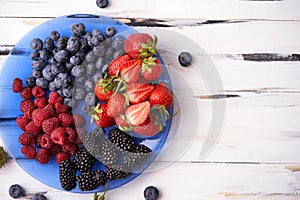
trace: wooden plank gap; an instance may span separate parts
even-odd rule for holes
[[[293,172],[300,172],[300,165],[296,165],[298,166],[287,166],[284,168]]]
[[[211,95],[201,95],[193,96],[199,99],[218,99],[229,98],[233,98],[240,97],[240,95],[230,94],[215,94]]]

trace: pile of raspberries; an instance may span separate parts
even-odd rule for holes
[[[49,162],[51,156],[55,156],[55,159],[58,164],[62,161],[70,159],[71,156],[75,155],[78,149],[78,145],[82,143],[78,134],[78,130],[85,125],[85,118],[78,114],[72,114],[70,111],[68,106],[62,103],[62,98],[55,90],[46,95],[45,90],[38,86],[31,87],[27,86],[23,86],[22,80],[15,77],[12,87],[13,92],[19,93],[22,98],[20,105],[20,110],[24,114],[16,118],[16,124],[23,132],[19,135],[18,140],[22,146],[21,151],[28,159],[36,159],[39,163],[44,164]]]

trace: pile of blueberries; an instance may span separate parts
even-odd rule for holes
[[[30,55],[32,62],[32,75],[26,79],[27,85],[31,87],[37,85],[45,89],[49,89],[51,91],[57,91],[60,96],[63,97],[63,102],[71,108],[75,106],[79,100],[85,100],[88,105],[94,105],[96,101],[95,95],[93,90],[96,81],[102,76],[112,59],[118,57],[124,53],[123,46],[124,42],[124,38],[120,36],[116,36],[116,31],[115,27],[107,27],[104,33],[97,29],[92,30],[91,32],[87,31],[83,23],[72,24],[70,37],[61,36],[59,32],[54,30],[49,35],[44,41],[39,38],[35,38],[31,41],[30,45],[33,51]]]

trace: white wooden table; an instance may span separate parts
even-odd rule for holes
[[[207,108],[215,102],[226,101],[226,115],[219,141],[207,157],[203,158],[199,157],[201,147],[207,139],[200,126],[191,146],[174,162],[165,157],[155,161],[152,166],[166,165],[162,169],[143,174],[126,185],[108,192],[107,200],[143,199],[143,189],[149,185],[155,185],[161,192],[161,199],[171,200],[226,199],[260,199],[269,200],[282,199],[286,200],[300,199],[300,40],[300,0],[200,0],[166,0],[162,1],[156,0],[126,0],[122,1],[110,0],[111,4],[107,9],[99,9],[93,0],[24,0],[0,0],[0,62],[3,62],[16,42],[31,29],[51,18],[67,14],[86,13],[102,15],[118,19],[134,27],[152,30],[158,28],[183,34],[200,46],[207,52],[221,78],[226,95],[212,94],[197,94],[197,101],[203,106],[201,112],[209,112]],[[18,183],[24,186],[28,192],[46,191],[47,199],[71,199],[75,200],[92,199],[93,194],[77,194],[60,191],[47,186],[32,178],[19,167],[14,160],[10,160],[0,172],[0,200],[10,199],[8,189],[11,184]]]

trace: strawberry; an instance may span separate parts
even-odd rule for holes
[[[66,131],[64,127],[60,127],[56,128],[56,129],[52,131],[51,136],[52,141],[56,144],[58,144],[62,146],[66,143]]]
[[[107,105],[105,104],[99,104],[94,108],[95,109],[89,112],[89,113],[93,118],[96,125],[103,128],[107,127],[112,126],[115,122],[113,117],[109,117],[107,114]]]
[[[159,60],[160,59],[158,59],[154,57],[150,57],[143,60],[142,68],[141,69],[141,73],[144,78],[149,81],[154,81],[158,79],[161,76],[162,72],[162,66]]]
[[[114,59],[110,64],[108,68],[108,74],[111,76],[117,76],[119,72],[120,68],[121,65],[127,61],[129,61],[131,59],[129,55],[127,54],[125,54],[121,56]]]
[[[48,103],[47,98],[45,97],[37,97],[34,101],[34,106],[37,108],[44,108]]]
[[[32,115],[32,119],[36,126],[40,127],[42,126],[42,122],[50,117],[48,112],[46,110],[42,109],[38,109],[40,108],[33,110]]]
[[[15,78],[13,81],[12,87],[12,91],[15,93],[17,93],[21,92],[21,91],[23,88],[23,83],[21,79],[19,78]]]
[[[62,103],[62,99],[63,100],[61,96],[55,91],[51,91],[53,92],[50,92],[49,96],[48,101],[49,104],[54,105],[56,103]]]
[[[24,86],[20,92],[20,96],[24,99],[31,99],[33,96],[31,90],[31,88],[27,86],[25,88]]]
[[[36,134],[40,133],[41,129],[41,127],[36,126],[34,122],[32,121],[28,123],[25,127],[25,132],[30,133]]]
[[[63,113],[67,113],[69,108],[68,107],[67,105],[59,102],[58,102],[54,104],[55,108],[57,114]]]
[[[52,131],[58,127],[59,127],[60,123],[60,122],[59,118],[55,117],[54,117],[47,119],[43,121],[42,126],[42,128],[45,134],[46,133],[47,135],[51,135]]]
[[[34,103],[33,101],[29,99],[24,99],[26,100],[22,100],[20,104],[20,110],[24,113],[27,111],[35,109]]]
[[[79,114],[73,114],[73,116],[74,124],[76,128],[79,127],[83,127],[85,124],[85,117]]]
[[[17,116],[16,123],[17,125],[21,130],[25,131],[25,128],[27,124],[31,121],[30,119],[24,116],[19,116],[18,118]]]
[[[173,103],[173,95],[172,93],[167,86],[163,83],[158,83],[155,87],[155,88],[152,92],[149,97],[149,102],[150,100],[151,105],[164,105],[167,110]]]
[[[124,43],[124,48],[125,52],[133,58],[138,58],[142,59],[145,58],[150,57],[154,54],[156,54],[156,52],[155,48],[157,43],[157,39],[156,37],[152,38],[149,34],[145,33],[139,33],[135,34],[132,34],[126,38],[125,42]]]
[[[133,128],[129,123],[126,118],[124,114],[122,114],[120,115],[115,117],[115,122],[120,130],[125,131],[131,131]]]
[[[142,66],[142,62],[138,59],[132,59],[134,60],[130,60],[124,63],[120,66],[120,74],[122,79],[127,83],[131,83],[135,82],[139,79],[141,67]]]
[[[50,160],[50,156],[49,152],[45,149],[39,149],[36,155],[36,160],[41,164],[45,164],[49,162]]]
[[[77,137],[77,133],[75,129],[70,127],[66,127],[66,143],[71,143],[75,141]]]
[[[75,123],[74,122],[72,115],[64,113],[62,113],[58,115],[58,119],[59,118],[61,122],[61,126],[67,127]]]
[[[130,84],[129,84],[126,90],[126,94],[131,104],[135,104],[143,102],[147,100],[151,93],[154,89],[154,86],[150,84],[132,83]]]
[[[144,102],[132,105],[130,105],[127,109],[125,113],[126,118],[131,125],[136,126],[143,124],[147,119],[150,112],[150,102],[148,101],[146,101]]]
[[[76,144],[72,143],[66,143],[63,147],[63,151],[68,153],[72,155],[75,155],[77,153],[78,147]]]
[[[106,77],[106,76],[102,79],[98,80],[95,86],[94,91],[95,94],[100,101],[104,101],[104,102],[108,101],[108,99],[112,96],[114,87],[115,87],[114,78],[112,77]]]
[[[36,156],[36,148],[33,146],[24,146],[21,148],[21,152],[29,159],[34,159]]]
[[[53,146],[53,142],[50,136],[46,134],[43,134],[41,140],[41,147],[45,149],[49,149]]]
[[[34,97],[39,98],[44,97],[45,93],[44,89],[39,86],[34,86],[32,89],[32,94]]]
[[[125,112],[126,100],[124,96],[120,93],[117,93],[111,97],[108,101],[107,105],[107,109],[106,114],[110,117],[114,117],[120,114],[126,113]]]
[[[64,152],[59,152],[61,153],[57,153],[55,157],[55,160],[57,164],[61,164],[59,163],[65,160],[69,160],[70,159],[70,155],[68,153]]]
[[[155,118],[150,114],[145,123],[139,126],[135,126],[133,129],[133,131],[144,136],[153,136],[157,134],[157,133],[161,131],[160,126],[156,123],[155,122]]]
[[[18,140],[20,144],[26,146],[30,145],[34,145],[36,141],[35,136],[33,134],[29,133],[23,133],[19,135]]]

